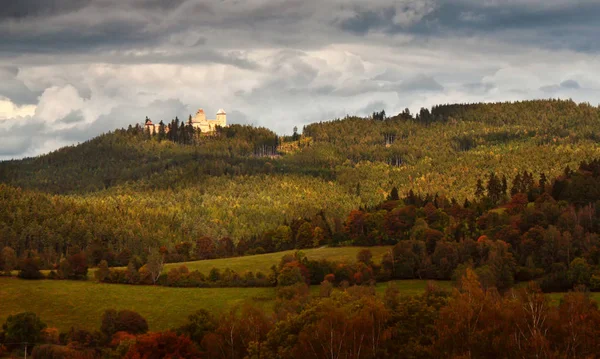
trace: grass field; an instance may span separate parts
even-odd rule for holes
[[[65,331],[73,327],[95,329],[99,328],[102,313],[108,308],[135,310],[147,319],[151,330],[162,330],[179,326],[185,321],[188,315],[201,308],[209,309],[215,313],[248,300],[270,309],[276,293],[273,288],[177,288],[154,286],[139,286],[96,283],[92,281],[54,281],[50,280],[30,281],[13,278],[0,277],[0,324],[5,322],[8,315],[26,311],[36,312],[49,326]]]
[[[172,263],[165,265],[165,270],[183,265],[187,266],[190,271],[197,270],[204,273],[208,273],[213,268],[223,269],[228,268],[240,273],[249,270],[267,273],[272,265],[277,265],[285,254],[294,254],[296,250],[287,251],[256,255],[249,256],[218,259],[176,263]],[[357,254],[361,249],[367,249],[371,251],[375,262],[380,263],[383,255],[390,250],[393,246],[379,246],[375,247],[326,247],[302,250],[308,259],[315,260],[326,259],[332,261],[350,263],[355,262]]]
[[[164,271],[168,271],[171,268],[185,265],[190,271],[197,270],[207,275],[212,268],[217,268],[221,270],[228,268],[240,273],[250,270],[254,272],[260,271],[266,274],[268,273],[272,265],[277,265],[285,254],[294,254],[296,250],[285,251],[258,255],[207,260],[173,263],[166,264]],[[377,246],[375,247],[326,247],[300,250],[310,259],[315,260],[326,259],[332,261],[350,263],[355,262],[357,253],[363,249],[367,249],[371,251],[375,262],[380,263],[382,258],[383,254],[391,250],[392,246]],[[88,277],[93,279],[96,268],[90,268]],[[51,271],[47,270],[41,271],[46,275]],[[16,271],[12,274],[17,275]]]
[[[201,308],[208,309],[215,313],[225,310],[237,304],[249,301],[271,311],[275,297],[275,288],[177,288],[154,286],[141,286],[110,284],[102,284],[91,281],[54,281],[50,280],[30,281],[14,278],[0,277],[0,324],[4,322],[9,315],[27,311],[35,312],[50,326],[65,331],[73,327],[95,330],[99,328],[102,313],[107,309],[129,309],[138,312],[148,320],[150,330],[163,330],[177,327],[184,323],[188,315]],[[426,281],[417,280],[396,281],[396,285],[403,295],[412,295],[422,293],[426,287]],[[389,284],[381,283],[377,285],[377,291],[382,293]],[[450,282],[438,282],[441,288],[450,288]],[[318,293],[318,286],[311,287],[312,294]]]

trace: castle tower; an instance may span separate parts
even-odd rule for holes
[[[222,127],[225,127],[226,125],[226,113],[223,109],[219,109],[219,110],[216,115],[216,120],[218,125]]]
[[[206,116],[204,111],[201,107],[197,112],[195,116],[192,121],[193,122],[205,122],[206,120]]]

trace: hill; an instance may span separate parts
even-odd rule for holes
[[[461,202],[474,196],[477,180],[488,175],[490,171],[512,178],[523,171],[555,178],[568,166],[575,169],[580,161],[600,156],[597,135],[600,131],[600,108],[558,99],[510,103],[441,105],[414,115],[407,111],[389,118],[378,112],[370,118],[349,117],[306,126],[301,136],[279,137],[268,129],[235,125],[219,130],[216,135],[197,138],[160,138],[149,136],[138,125],[105,134],[84,143],[37,157],[0,163],[0,193],[4,205],[0,212],[0,246],[11,246],[21,255],[32,248],[41,253],[47,266],[57,262],[73,245],[93,253],[95,248],[109,248],[114,254],[114,265],[126,265],[132,255],[145,256],[149,247],[167,246],[174,253],[178,244],[209,237],[218,249],[220,240],[229,238],[241,248],[234,254],[257,253],[339,243],[346,218],[352,209],[377,206],[396,186],[400,193],[440,194]],[[298,239],[303,223],[309,223],[311,231],[321,229],[301,244]],[[188,251],[175,260],[191,260],[194,255]]]

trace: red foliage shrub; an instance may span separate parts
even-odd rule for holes
[[[180,336],[170,331],[157,333],[150,333],[138,336],[135,343],[129,349],[124,358],[127,359],[166,359],[187,358],[192,359],[201,357],[200,353],[193,342],[188,337],[181,335]]]

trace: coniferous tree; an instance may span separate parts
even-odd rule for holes
[[[476,198],[481,199],[482,199],[485,194],[485,189],[482,182],[481,178],[479,178],[476,185],[475,196]]]
[[[547,182],[547,178],[545,174],[545,173],[542,172],[540,175],[540,178],[539,183],[540,189],[542,193],[546,190],[545,189]]]
[[[400,200],[397,188],[394,186],[391,191],[388,197],[388,200],[395,201]]]
[[[513,196],[518,193],[521,193],[522,184],[522,180],[521,175],[522,174],[518,173],[517,174],[513,180],[511,190],[511,196]]]
[[[158,139],[159,142],[165,139],[166,139],[166,134],[165,125],[163,121],[162,120],[159,122]]]
[[[187,135],[187,131],[186,131],[184,122],[181,122],[179,126],[179,130],[178,131],[180,138],[180,139],[178,142],[182,144],[189,144],[188,138]]]

